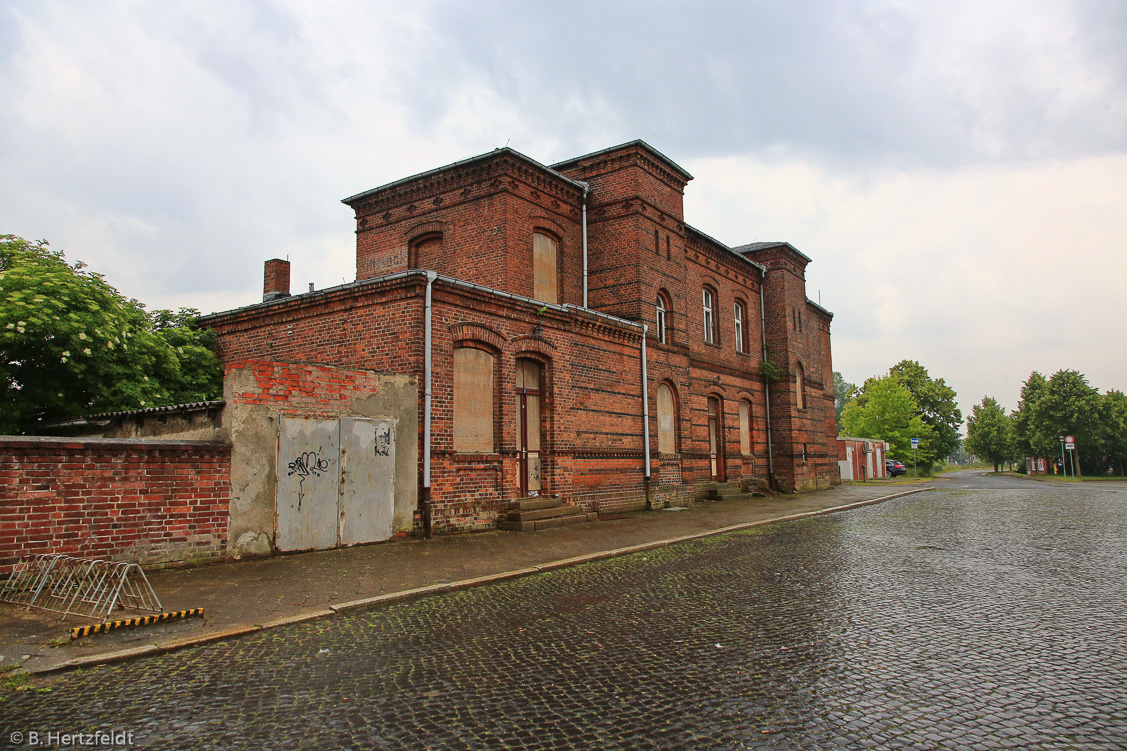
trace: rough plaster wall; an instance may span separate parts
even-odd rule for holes
[[[230,522],[228,534],[229,552],[236,557],[247,555],[269,555],[272,551],[275,518],[274,499],[276,481],[277,419],[268,405],[234,404],[234,393],[248,391],[256,387],[255,379],[250,369],[236,369],[224,381],[224,398],[227,403],[224,412],[224,426],[232,437]]]
[[[257,392],[262,387],[250,366],[230,370],[224,385],[224,429],[230,432],[232,444],[229,551],[232,556],[268,555],[273,551],[275,534],[278,424],[281,415],[302,416],[388,418],[396,421],[395,499],[393,533],[412,532],[417,503],[419,386],[413,376],[338,369],[332,371],[362,374],[376,389],[359,395],[344,392],[327,407],[287,403],[248,404],[237,395]],[[324,365],[311,367],[325,371]]]
[[[132,420],[119,424],[107,425],[103,432],[105,438],[156,438],[172,440],[227,441],[228,435],[213,420],[200,417],[193,419],[186,419],[182,416],[175,416],[162,421],[157,419],[147,418],[139,425]]]

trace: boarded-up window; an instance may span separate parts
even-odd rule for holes
[[[557,286],[557,242],[551,237],[541,233],[533,233],[533,247],[534,299],[550,303],[558,303]]]
[[[667,384],[663,383],[658,386],[657,393],[658,443],[658,453],[674,453],[676,449],[676,421],[674,396],[671,388]]]
[[[797,363],[795,379],[796,397],[796,405],[798,409],[805,409],[805,378],[804,369],[801,363]]]
[[[459,348],[454,350],[454,450],[459,452],[480,453],[493,453],[493,431],[494,369],[493,356],[482,350],[471,348]]]
[[[741,400],[739,404],[740,449],[743,456],[750,456],[752,452],[752,447],[751,432],[752,428],[751,415],[751,403],[745,400]]]

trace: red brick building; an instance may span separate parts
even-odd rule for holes
[[[204,318],[219,334],[221,355],[230,368],[256,363],[304,363],[410,376],[418,382],[418,512],[411,523],[441,532],[494,527],[516,498],[548,494],[591,511],[659,507],[700,496],[715,482],[766,482],[783,492],[824,488],[838,481],[830,344],[830,313],[806,298],[804,274],[810,259],[784,241],[729,247],[684,223],[683,194],[691,174],[644,142],[636,141],[547,167],[507,147],[345,198],[356,214],[357,282],[291,297],[288,262],[268,261],[264,302]]]

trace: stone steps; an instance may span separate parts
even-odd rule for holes
[[[506,519],[498,524],[499,530],[525,532],[575,525],[597,521],[597,514],[587,512],[578,507],[564,504],[555,497],[521,498],[513,504],[513,508],[507,514]]]
[[[765,491],[757,487],[748,489],[744,489],[740,483],[714,483],[709,489],[707,496],[709,499],[716,500],[746,501],[756,498],[762,498],[768,496]]]

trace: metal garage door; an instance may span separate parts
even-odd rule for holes
[[[283,417],[280,422],[278,443],[276,548],[280,551],[320,549],[389,539],[392,533],[394,497],[395,420],[348,418],[336,419]]]

